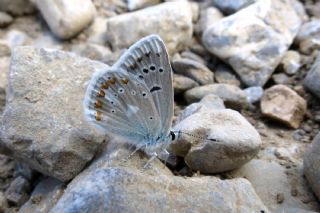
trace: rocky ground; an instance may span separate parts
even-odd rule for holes
[[[320,39],[320,3],[315,0],[244,0],[234,1],[206,0],[202,1],[118,0],[97,0],[61,1],[37,0],[31,2],[24,0],[0,0],[0,114],[0,212],[220,212],[270,212],[293,213],[320,212]],[[91,128],[83,117],[82,103],[86,86],[93,72],[111,66],[132,43],[149,34],[159,34],[166,44],[174,73],[175,113],[173,130],[187,132],[169,146],[170,156],[166,166],[159,160],[155,160],[149,169],[141,169],[148,159],[142,152],[135,155],[128,161],[124,161],[131,151],[118,139],[107,137]]]

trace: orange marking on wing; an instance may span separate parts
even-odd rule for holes
[[[114,77],[113,76],[111,80],[108,80],[108,83],[115,84],[117,79]]]
[[[98,93],[98,97],[105,97],[105,92],[101,89]]]
[[[108,89],[109,87],[108,81],[107,81],[105,82],[101,85],[102,90],[103,89]]]
[[[95,104],[95,108],[101,108],[102,106],[102,102],[98,100],[96,100]]]
[[[96,112],[96,116],[95,117],[96,121],[101,121],[102,119],[102,117],[101,112],[97,111]]]
[[[128,84],[129,80],[127,79],[121,79],[121,82],[124,84]]]

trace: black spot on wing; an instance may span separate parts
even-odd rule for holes
[[[155,91],[161,90],[161,87],[157,86],[153,86],[150,90],[151,93]]]

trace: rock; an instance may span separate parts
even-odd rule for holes
[[[278,120],[283,123],[292,128],[298,128],[303,119],[307,109],[306,101],[301,97],[294,91],[286,86],[282,85],[277,85],[265,90],[265,91],[260,103],[261,103],[261,108],[262,114],[272,119]]]
[[[10,182],[14,174],[14,170],[15,162],[10,158],[4,155],[0,154],[0,178],[1,182],[0,187],[0,191],[5,189],[8,188]],[[1,145],[1,140],[0,142],[0,147]]]
[[[183,75],[192,79],[201,85],[209,84],[214,82],[213,81],[214,75],[212,71],[204,65],[193,60],[187,59],[179,59],[172,61],[172,66],[173,70],[175,73]]]
[[[28,180],[21,176],[18,176],[13,180],[8,188],[5,193],[6,198],[11,205],[17,206],[19,207],[27,201],[29,197],[29,193],[31,189],[31,188],[30,184]]]
[[[4,89],[2,88],[0,88],[0,115],[1,115],[4,109],[6,100],[6,94]],[[2,152],[0,150],[0,152],[1,154]],[[1,139],[0,141],[1,143]],[[1,147],[0,149],[1,150]]]
[[[96,152],[100,143],[105,139],[104,135],[96,133],[84,119],[82,103],[86,85],[90,79],[93,72],[98,69],[104,69],[109,66],[64,52],[46,49],[38,49],[31,47],[17,47],[12,55],[9,80],[9,88],[7,96],[7,104],[0,123],[0,137],[6,147],[11,151],[13,156],[30,166],[31,168],[47,175],[55,177],[63,181],[68,181],[82,170],[86,163],[90,161]]]
[[[239,87],[240,86],[240,82],[237,78],[233,73],[230,67],[227,66],[223,64],[221,64],[217,66],[215,73],[215,78],[216,82],[221,83],[227,84],[234,85]]]
[[[35,8],[33,2],[30,0],[1,0],[0,3],[0,10],[3,11],[7,12],[13,15],[18,16],[30,14],[34,12],[35,10]]]
[[[315,95],[319,98],[320,98],[320,54],[319,54],[313,65],[310,70],[309,70],[305,79],[304,80],[304,86],[309,90]]]
[[[51,178],[46,178],[40,182],[35,188],[32,193],[29,200],[20,208],[19,212],[27,213],[42,212],[49,212],[51,208],[55,205],[58,200],[63,193],[64,188],[64,184],[61,182],[55,179]]]
[[[37,48],[41,48],[43,47],[53,49],[62,50],[66,47],[63,46],[65,45],[61,39],[59,39],[47,29],[45,32],[41,33],[38,37],[33,40],[32,45],[33,46]]]
[[[259,152],[261,141],[260,136],[253,126],[243,117],[238,112],[229,109],[211,110],[204,108],[187,117],[175,125],[173,130],[180,133],[175,141],[170,145],[170,149],[178,156],[184,157],[186,163],[192,170],[201,172],[202,173],[217,173],[232,170],[240,167],[254,157]]]
[[[263,89],[263,88],[258,86],[256,87],[249,87],[243,90],[247,98],[248,103],[252,103],[251,104],[261,101],[260,100],[263,95],[264,90]]]
[[[210,7],[200,12],[200,17],[195,30],[199,33],[197,34],[202,34],[209,26],[215,23],[224,17],[223,15],[217,8],[213,7]]]
[[[168,2],[143,9],[138,11],[115,16],[108,19],[107,22],[107,34],[108,40],[113,50],[127,48],[142,37],[151,34],[158,34],[164,41],[170,55],[176,52],[183,50],[189,43],[192,37],[193,28],[192,21],[192,7],[190,3],[182,1],[177,1],[175,2]]]
[[[85,31],[88,36],[88,42],[103,45],[105,45],[107,41],[106,34],[106,28],[107,18],[98,16],[99,17],[95,17],[93,22]]]
[[[8,57],[0,57],[0,90],[5,90],[7,86],[8,80],[9,67],[10,63],[10,58]]]
[[[320,21],[319,19],[315,19],[315,20],[310,21],[303,24],[300,29],[295,39],[295,44],[296,42],[299,46],[299,49],[302,53],[309,54],[314,50],[320,48]]]
[[[303,209],[312,210],[311,204],[308,205],[301,201],[302,196],[306,198],[309,197],[313,197],[311,193],[307,191],[307,186],[302,182],[304,182],[302,174],[297,174],[300,176],[295,179],[290,179],[290,172],[284,167],[280,165],[276,162],[268,159],[254,159],[249,162],[239,169],[231,172],[231,176],[235,178],[242,177],[246,177],[250,182],[253,186],[256,192],[259,196],[263,202],[270,210],[270,212],[283,213],[285,209],[290,208],[299,208]],[[298,190],[300,196],[292,196],[292,190],[294,189]],[[277,203],[277,196],[283,196],[283,203]]]
[[[297,51],[289,50],[285,55],[280,64],[280,65],[286,74],[291,75],[295,74],[299,70],[301,66],[301,62],[300,55]]]
[[[309,211],[304,209],[296,208],[284,208],[286,209],[282,209],[281,212],[282,213],[317,213],[314,211]]]
[[[80,0],[76,1],[64,0],[35,0],[37,6],[50,28],[53,33],[57,36],[62,39],[69,39],[75,36],[90,24],[94,18],[95,14],[95,8],[91,0]]]
[[[318,134],[314,139],[311,146],[306,152],[304,156],[304,173],[313,191],[320,200],[320,133],[318,133]]]
[[[200,63],[204,65],[208,64],[207,63],[205,59],[204,59],[200,56],[192,52],[189,51],[185,51],[181,53],[181,57],[183,58],[192,60]]]
[[[293,8],[302,21],[302,23],[304,23],[308,21],[309,19],[309,17],[306,11],[305,6],[301,1],[297,0],[291,0],[288,2],[290,2]]]
[[[8,14],[4,12],[1,12],[0,10],[0,28],[6,27],[12,23],[13,21],[12,15],[11,17],[9,14]]]
[[[196,87],[187,91],[186,91],[184,95],[187,102],[190,103],[196,102],[198,101],[205,96],[209,94],[213,94],[218,96],[223,100],[225,104],[228,108],[239,109],[247,106],[248,103],[245,94],[240,88],[233,85],[223,84],[208,84],[210,85],[199,86],[201,87]]]
[[[199,86],[199,84],[193,80],[189,78],[182,75],[176,74],[174,74],[173,77],[173,84],[174,92],[175,94],[179,94],[184,92],[189,89],[193,88],[197,86]]]
[[[0,40],[0,57],[10,56],[11,51],[10,48],[10,47],[6,41],[2,40]]]
[[[154,5],[161,3],[161,1],[159,0],[128,0],[127,3],[128,3],[128,7],[129,11],[131,11],[143,8]]]
[[[8,204],[4,194],[1,190],[0,192],[0,212],[6,212],[4,211],[8,208]]]
[[[71,49],[71,51],[76,53],[81,56],[94,60],[103,61],[104,59],[105,58],[112,54],[111,50],[108,48],[104,46],[97,44],[83,43],[81,44],[73,45]]]
[[[176,120],[176,124],[180,122],[191,115],[202,110],[216,110],[225,109],[225,106],[222,99],[217,96],[213,94],[210,94],[203,97],[200,102],[196,103],[194,103],[188,106],[181,112],[179,114]]]
[[[243,9],[232,15],[222,19],[211,26],[205,31],[202,37],[202,41],[205,47],[213,54],[217,56],[231,66],[241,79],[247,86],[263,86],[280,62],[298,31],[301,24],[301,20],[292,7],[289,0],[277,1],[279,0],[258,0],[257,2]]]
[[[277,84],[287,84],[289,82],[289,78],[286,74],[282,73],[276,73],[278,74],[273,74],[272,77],[273,81]]]
[[[189,178],[174,176],[155,160],[151,165],[149,169],[140,171],[147,158],[140,158],[136,155],[124,164],[119,164],[119,159],[124,159],[131,151],[116,148],[109,154],[103,154],[103,157],[93,164],[70,183],[62,196],[50,212],[80,212],[84,211],[91,212],[143,212],[147,211],[156,212],[220,212],[253,212],[268,211],[256,195],[249,182],[244,179],[224,180],[220,180],[215,177],[195,177]]]
[[[314,16],[315,18],[320,19],[320,2],[307,2],[310,4],[306,4],[305,7],[308,12],[309,15],[310,13],[310,16]]]
[[[257,1],[255,0],[239,0],[235,1],[231,0],[213,0],[213,5],[220,9],[220,10],[226,14],[230,14],[234,13],[243,8]]]

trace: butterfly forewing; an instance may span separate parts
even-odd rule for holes
[[[139,81],[144,83],[151,94],[154,103],[159,116],[161,128],[153,130],[155,135],[168,135],[171,125],[173,114],[173,97],[172,76],[172,72],[167,52],[164,44],[160,37],[155,35],[146,37],[135,44],[126,52],[114,66],[122,70],[125,70],[136,77]],[[146,116],[144,116],[145,120]]]

